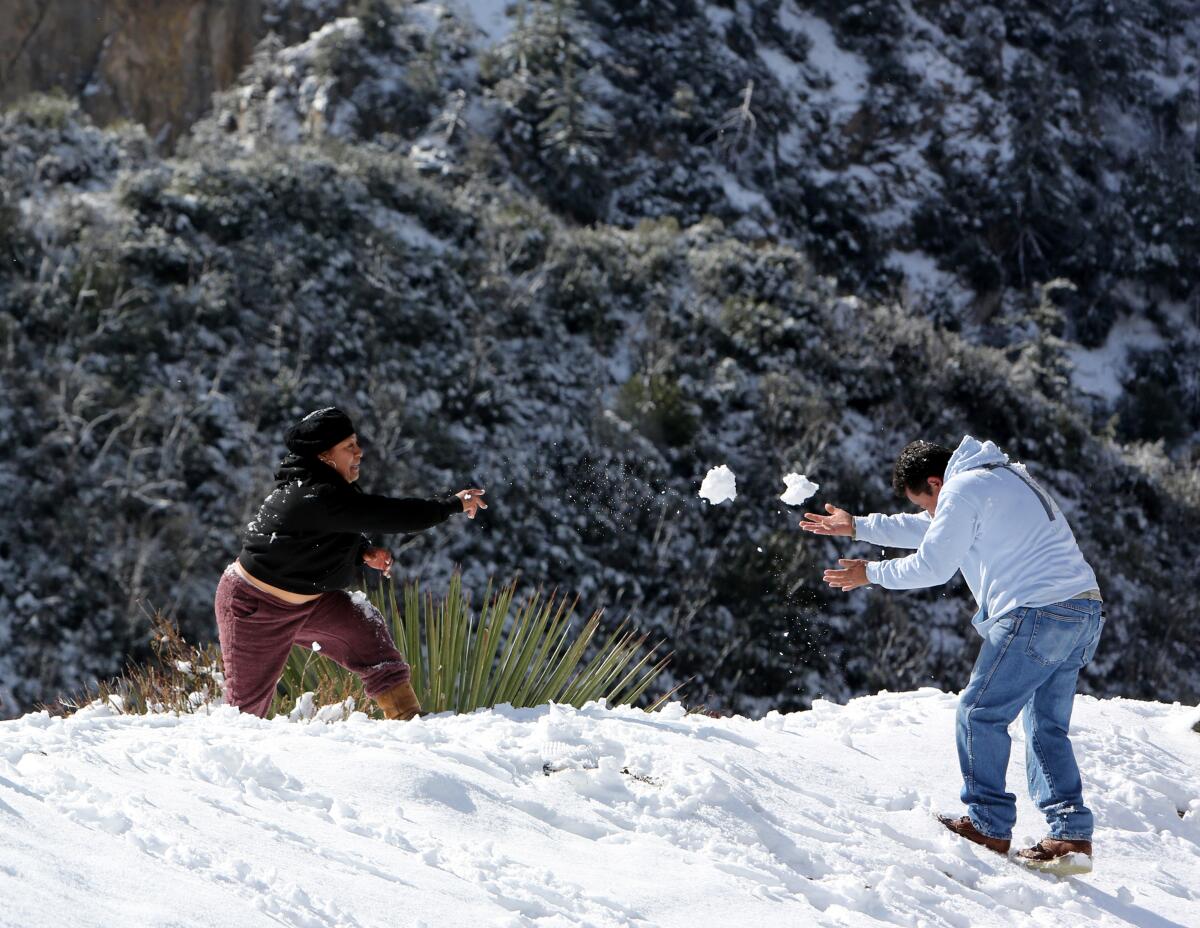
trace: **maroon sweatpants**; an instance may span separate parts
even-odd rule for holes
[[[410,679],[410,668],[396,648],[382,614],[365,600],[358,602],[342,591],[326,593],[309,602],[294,605],[262,591],[243,579],[231,564],[222,575],[215,597],[215,611],[224,666],[226,702],[261,718],[266,715],[293,644],[310,649],[317,641],[321,653],[362,678],[367,694],[372,697]]]

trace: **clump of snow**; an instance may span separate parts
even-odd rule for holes
[[[461,18],[471,21],[487,39],[486,45],[499,44],[509,37],[516,25],[516,18],[508,15],[509,8],[513,7],[512,0],[444,0],[445,5]]]
[[[796,506],[803,503],[818,491],[820,485],[813,482],[804,475],[796,473],[789,473],[783,477],[786,489],[780,498],[788,506]]]
[[[306,692],[298,698],[294,707],[288,715],[289,721],[293,722],[312,719],[316,713],[315,697],[313,692]]]
[[[1115,404],[1124,393],[1123,383],[1129,372],[1129,354],[1135,350],[1157,350],[1163,347],[1164,339],[1150,319],[1138,316],[1122,316],[1113,325],[1103,345],[1091,350],[1078,346],[1068,347],[1065,352],[1073,367],[1073,380],[1078,389]]]
[[[790,30],[805,34],[812,40],[807,61],[829,80],[831,86],[823,95],[832,102],[835,113],[842,117],[857,109],[866,96],[869,85],[870,68],[865,59],[856,53],[840,47],[832,27],[827,20],[799,8],[793,0],[789,0],[779,8],[780,22]],[[776,73],[784,87],[791,86],[795,79],[795,71],[776,59],[767,58],[768,66],[778,69]]]
[[[768,199],[759,192],[748,189],[732,174],[726,168],[720,168],[717,174],[728,201],[735,210],[744,213],[757,212],[767,217],[774,217],[774,211]]]
[[[0,727],[0,923],[32,928],[165,924],[188,928],[213,925],[637,925],[690,928],[700,925],[963,925],[996,928],[1063,920],[1087,926],[1195,926],[1200,866],[1200,809],[1194,776],[1200,760],[1194,707],[1078,696],[1071,728],[1088,801],[1097,818],[1095,871],[1082,879],[1059,879],[1028,871],[945,831],[932,813],[959,811],[960,777],[952,738],[957,697],[928,688],[915,693],[881,694],[838,705],[818,700],[811,711],[749,719],[688,715],[678,703],[655,715],[628,708],[546,706],[427,717],[419,724],[370,720],[351,706],[329,706],[308,718],[261,720],[224,706],[197,716],[29,715]],[[1024,732],[1017,726],[1008,786],[1019,795],[1015,846],[1044,837],[1044,818],[1023,793]],[[403,889],[403,918],[380,916],[392,908]]]
[[[723,33],[729,25],[735,18],[734,12],[715,5],[706,3],[704,6],[704,13],[716,31]]]
[[[303,42],[284,48],[279,55],[283,61],[300,65],[310,63],[324,45],[339,42],[357,42],[363,37],[362,22],[356,17],[348,16],[339,18],[325,24],[315,31]]]
[[[440,254],[447,250],[447,242],[433,235],[413,216],[376,204],[370,211],[370,221],[378,229],[414,249],[430,251]]]
[[[939,301],[948,301],[955,310],[961,310],[968,301],[968,295],[959,285],[956,276],[939,268],[935,259],[923,251],[892,250],[887,263],[904,275],[904,291],[908,302],[919,308],[929,307]]]
[[[714,505],[727,501],[736,499],[736,477],[727,465],[720,465],[709,470],[702,482],[699,496]]]
[[[360,590],[355,590],[350,592],[350,596],[353,603],[361,615],[373,622],[380,625],[385,625],[385,619],[379,611],[371,602],[366,593]]]

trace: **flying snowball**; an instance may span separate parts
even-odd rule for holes
[[[699,496],[714,505],[729,500],[736,500],[736,478],[732,471],[724,464],[709,470],[703,481],[699,492]]]
[[[790,473],[783,478],[787,488],[785,492],[780,498],[784,503],[790,506],[796,506],[803,503],[817,492],[819,485],[809,480],[805,475]]]

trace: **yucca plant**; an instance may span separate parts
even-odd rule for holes
[[[577,602],[539,590],[516,604],[516,579],[495,591],[489,581],[482,611],[476,617],[462,588],[460,576],[453,576],[446,598],[437,600],[414,583],[404,587],[402,612],[398,607],[393,584],[385,579],[367,591],[372,601],[391,622],[396,641],[413,668],[413,686],[426,710],[466,712],[507,702],[518,708],[554,702],[578,706],[603,697],[609,705],[632,704],[644,695],[669,662],[669,656],[653,661],[657,647],[645,648],[648,638],[622,623],[586,656],[600,628],[602,612],[596,610],[578,631],[572,622]],[[668,693],[649,707],[655,710],[670,697]]]
[[[547,596],[540,590],[518,602],[516,580],[497,589],[489,582],[480,613],[476,615],[456,573],[444,598],[437,598],[414,582],[405,586],[398,601],[393,581],[385,579],[367,585],[368,598],[390,623],[396,643],[412,667],[412,684],[426,712],[467,712],[506,703],[520,708],[555,702],[578,706],[603,697],[609,705],[631,705],[643,697],[668,664],[669,655],[655,660],[657,646],[647,649],[648,635],[636,633],[626,621],[597,643],[603,613],[597,610],[579,629],[573,621],[576,604],[555,593]],[[290,657],[272,713],[288,709],[305,692],[317,692],[319,703],[341,702],[351,695],[361,707],[363,692],[357,678],[321,655],[296,647]],[[677,686],[648,705],[653,712],[679,691]]]

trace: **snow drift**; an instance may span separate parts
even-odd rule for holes
[[[66,721],[35,714],[0,724],[0,920],[3,926],[350,926],[738,926],[863,925],[1000,926],[1063,923],[1191,928],[1200,924],[1200,736],[1189,730],[1197,710],[1124,700],[1078,699],[1074,735],[1098,823],[1096,872],[1068,881],[1034,874],[946,833],[930,813],[960,808],[952,738],[955,696],[927,689],[754,720],[687,716],[677,704],[656,715],[599,707],[485,711],[404,723],[370,721],[360,714],[338,724],[266,722],[225,709],[194,717],[124,717],[88,711]],[[1040,816],[1022,796],[1017,840],[1042,836]],[[1019,725],[1009,783],[1018,793],[1023,783]]]

